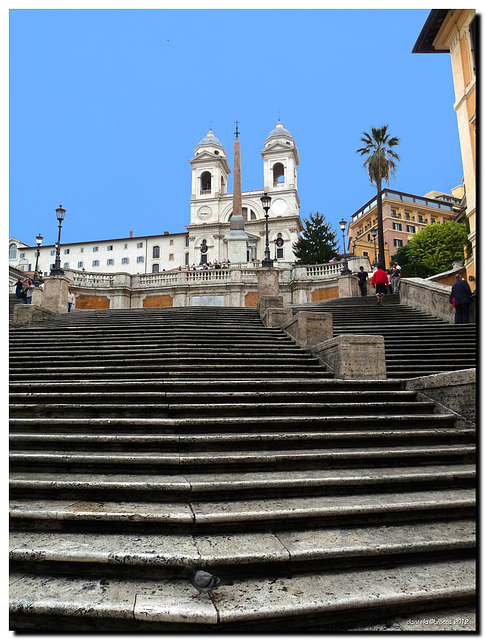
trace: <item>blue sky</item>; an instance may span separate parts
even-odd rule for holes
[[[430,10],[330,9],[255,9],[235,10],[185,9],[10,10],[9,41],[9,126],[10,148],[9,176],[10,234],[32,246],[39,231],[48,245],[57,241],[56,207],[62,203],[67,211],[62,233],[62,242],[126,237],[132,229],[135,236],[184,231],[190,221],[191,167],[188,160],[210,126],[227,151],[231,167],[235,120],[239,120],[243,190],[263,188],[263,167],[260,150],[279,117],[296,140],[299,153],[298,184],[302,219],[319,210],[338,231],[338,220],[349,217],[376,193],[356,152],[362,131],[389,123],[389,132],[401,139],[398,171],[390,187],[419,195],[434,189],[448,192],[462,181],[462,169],[449,54],[424,55],[410,53]]]

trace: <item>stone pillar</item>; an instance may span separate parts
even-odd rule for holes
[[[302,311],[292,316],[282,326],[286,333],[292,337],[298,345],[305,349],[309,349],[314,345],[321,343],[320,342],[327,341],[333,337],[333,318],[331,313],[323,312],[306,312]]]
[[[44,279],[44,294],[43,307],[55,313],[67,313],[67,298],[70,280],[64,276],[49,276]]]
[[[257,270],[258,280],[258,297],[267,296],[280,296],[279,281],[279,270],[274,268],[260,268]]]
[[[311,350],[316,356],[333,369],[335,377],[339,379],[358,380],[383,380],[387,379],[384,336],[374,335],[356,335],[342,334],[313,346]]]
[[[38,287],[33,288],[32,296],[32,300],[31,304],[34,305],[43,306],[43,290]]]
[[[359,295],[360,291],[358,285],[357,277],[355,276],[346,275],[338,277],[339,298],[350,297],[354,297]],[[370,287],[370,281],[367,286]]]

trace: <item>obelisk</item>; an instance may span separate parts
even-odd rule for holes
[[[230,230],[226,238],[228,249],[228,258],[232,264],[237,263],[247,263],[247,257],[248,236],[244,230],[244,219],[242,213],[242,198],[241,175],[241,158],[238,125],[238,121],[236,121],[236,136],[234,144],[233,179],[233,211],[230,223]]]

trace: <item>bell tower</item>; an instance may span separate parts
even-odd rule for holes
[[[297,190],[297,167],[299,163],[298,151],[296,147],[295,141],[288,130],[284,128],[283,124],[279,119],[274,130],[270,132],[264,144],[264,148],[261,152],[264,165],[264,191],[268,193],[291,190]]]
[[[219,220],[220,197],[227,193],[227,178],[230,173],[230,169],[225,150],[210,128],[206,136],[200,141],[194,151],[194,155],[189,161],[192,166],[191,216],[191,224],[202,224],[207,221],[214,222]]]

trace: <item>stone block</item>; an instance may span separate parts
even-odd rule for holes
[[[349,275],[345,276],[340,276],[338,279],[338,291],[339,289],[338,297],[342,298],[349,297],[355,297],[359,295],[360,291],[358,285],[357,277],[353,275]]]
[[[300,346],[304,348],[308,348],[333,337],[333,321],[332,314],[323,312],[305,312],[301,311],[290,318],[281,326],[296,342]]]
[[[54,312],[47,310],[39,305],[29,304],[18,304],[14,306],[14,311],[12,323],[13,326],[23,326],[44,320],[54,315]]]
[[[265,314],[267,309],[271,307],[272,308],[282,308],[284,305],[283,300],[283,296],[279,295],[275,296],[264,295],[259,297],[258,302],[258,306],[260,315],[262,318]]]
[[[370,335],[340,335],[314,346],[311,351],[333,370],[336,378],[354,380],[387,380],[384,336]]]
[[[257,270],[258,280],[258,291],[259,297],[264,296],[277,296],[280,294],[279,287],[279,270],[274,268],[261,268]]]
[[[476,369],[467,369],[465,370],[448,372],[406,380],[404,384],[404,389],[417,391],[421,399],[432,400],[436,405],[436,410],[439,414],[452,412],[457,414],[457,426],[469,426],[476,423]]]
[[[57,313],[67,313],[67,297],[70,280],[64,276],[50,276],[45,278],[44,285],[44,295],[43,306],[50,311]]]
[[[292,318],[292,310],[289,308],[273,308],[271,307],[266,309],[265,313],[262,317],[263,322],[264,326],[269,327],[281,327]]]

